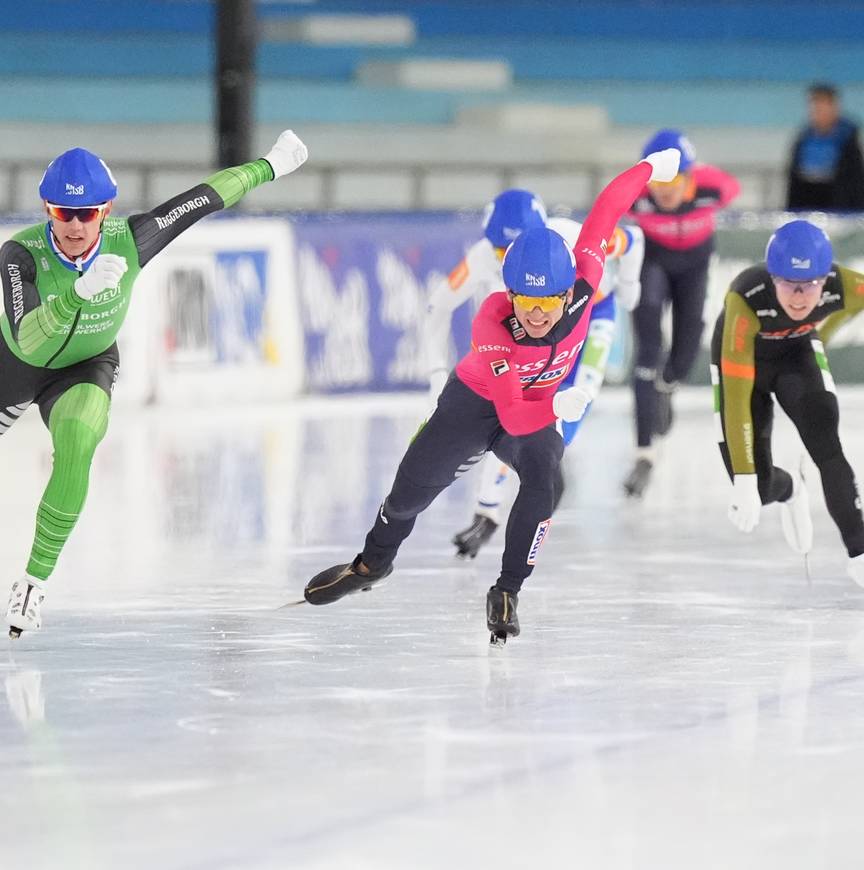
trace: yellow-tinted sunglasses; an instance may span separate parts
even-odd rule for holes
[[[527,311],[533,310],[533,308],[538,307],[544,312],[548,313],[554,311],[565,302],[566,292],[564,294],[549,296],[531,296],[519,294],[512,294],[512,300],[514,304]]]
[[[680,173],[669,181],[649,181],[649,186],[653,188],[659,188],[661,189],[674,187],[680,185],[685,176]]]

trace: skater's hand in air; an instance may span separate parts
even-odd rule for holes
[[[761,507],[761,499],[759,495],[757,478],[756,474],[739,474],[734,476],[733,492],[728,511],[729,520],[741,531],[747,533],[751,532],[759,522]]]
[[[291,129],[281,132],[274,146],[264,157],[270,164],[276,178],[289,174],[301,166],[306,160],[308,156],[308,149],[302,141]]]
[[[650,181],[668,182],[673,180],[678,173],[681,154],[679,150],[675,148],[669,148],[661,151],[650,153],[643,160],[651,165],[652,169]]]
[[[575,386],[557,392],[553,398],[553,413],[558,417],[568,422],[576,422],[581,419],[593,398],[592,393],[581,387]]]
[[[125,257],[112,254],[99,254],[85,273],[74,282],[75,293],[83,300],[88,300],[107,289],[116,289],[123,275],[127,270],[128,266]]]

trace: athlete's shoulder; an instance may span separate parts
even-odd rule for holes
[[[42,223],[28,226],[13,234],[12,239],[30,249],[48,249],[48,244],[46,234],[46,224]]]
[[[832,263],[832,275],[836,275],[837,279],[842,283],[844,289],[847,293],[851,292],[856,295],[860,295],[864,296],[864,273],[856,271],[850,268],[837,263]]]
[[[582,227],[581,223],[570,218],[560,217],[554,217],[547,220],[546,226],[554,231],[563,237],[571,249],[575,246]]]
[[[715,200],[721,205],[730,203],[740,192],[740,183],[735,176],[715,166],[707,164],[698,164],[692,169],[694,184],[696,189],[695,196],[696,200]],[[703,204],[711,204],[707,202]]]
[[[120,238],[130,236],[131,232],[128,219],[118,217],[110,216],[103,221],[102,230],[103,237],[110,238]]]
[[[736,275],[730,283],[729,292],[742,296],[751,306],[756,304],[758,298],[773,292],[769,274],[763,262],[747,268]]]
[[[513,305],[508,296],[507,291],[498,291],[492,293],[485,298],[479,308],[475,317],[493,321],[497,323],[504,319],[507,316],[513,314]]]
[[[29,262],[35,265],[35,257],[40,253],[47,252],[49,248],[44,229],[44,225],[34,225],[17,232],[0,247],[0,256],[4,262],[9,263],[14,262],[18,264]]]
[[[473,280],[481,280],[487,283],[502,283],[501,272],[502,268],[500,259],[490,241],[484,237],[471,245],[467,250],[464,257],[464,262],[467,266],[468,276]]]
[[[714,184],[727,181],[735,177],[730,173],[714,165],[701,163],[695,165],[691,171],[694,178],[698,184]]]

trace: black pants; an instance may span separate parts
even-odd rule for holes
[[[563,440],[552,425],[535,433],[518,437],[507,434],[501,426],[492,403],[478,396],[455,377],[451,377],[439,398],[437,408],[413,440],[401,462],[391,491],[382,505],[374,526],[367,536],[362,555],[363,562],[374,571],[393,562],[399,547],[412,530],[417,516],[462,473],[478,461],[488,449],[517,472],[520,486],[507,523],[501,574],[497,586],[515,593],[532,571],[539,546],[546,534],[556,497],[556,475],[563,453]]]
[[[76,385],[86,383],[93,384],[103,389],[110,397],[119,369],[119,355],[116,343],[99,355],[70,366],[58,369],[51,369],[29,366],[12,353],[4,340],[0,337],[0,436],[4,433],[34,400],[38,404],[43,421],[48,424],[51,410],[56,402],[67,390]]]
[[[784,347],[773,352],[770,359],[757,358],[755,383],[751,401],[754,457],[760,497],[763,504],[787,500],[792,492],[792,480],[787,472],[773,464],[771,445],[773,417],[773,394],[797,430],[807,451],[819,470],[827,508],[839,531],[850,557],[864,553],[864,524],[853,470],[844,456],[838,432],[839,409],[830,374],[819,366],[816,350],[808,338],[783,340]],[[725,411],[722,400],[722,374],[719,369],[723,324],[722,316],[718,321],[712,340],[712,361],[720,389],[720,413],[725,433]],[[720,443],[721,454],[728,473],[733,476],[729,452],[725,441]]]
[[[703,311],[707,287],[708,267],[711,250],[702,246],[697,251],[676,251],[660,250],[648,245],[641,274],[641,299],[633,314],[635,350],[634,387],[636,414],[637,443],[640,448],[651,445],[656,411],[656,381],[662,353],[662,318],[666,303],[672,304],[672,330],[671,345],[661,377],[668,384],[685,381],[696,359],[704,326]]]

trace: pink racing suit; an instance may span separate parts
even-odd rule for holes
[[[567,306],[561,319],[544,338],[530,338],[519,324],[506,292],[492,293],[482,304],[472,324],[472,349],[456,366],[456,376],[474,393],[493,402],[502,427],[511,435],[529,434],[555,422],[552,400],[559,384],[567,375],[575,363],[586,337],[594,295],[602,277],[607,241],[611,238],[617,222],[644,188],[650,176],[651,166],[642,161],[614,179],[599,196],[586,219],[574,248],[577,270],[572,302]]]
[[[629,212],[644,232],[646,244],[654,243],[664,248],[677,251],[695,248],[710,240],[716,228],[716,213],[727,205],[740,193],[740,184],[735,177],[713,166],[696,164],[693,168],[690,188],[682,205],[673,212],[663,211],[658,208],[650,194],[650,188],[645,187]]]

